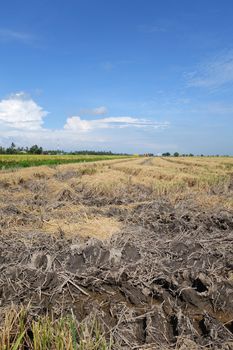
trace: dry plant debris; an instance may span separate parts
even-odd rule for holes
[[[74,165],[65,165],[54,168],[32,168],[11,172],[0,172],[1,197],[0,202],[0,290],[1,324],[4,324],[4,311],[13,305],[30,305],[28,316],[33,320],[40,316],[49,315],[56,319],[72,314],[78,322],[88,322],[93,316],[101,325],[106,339],[111,340],[113,349],[233,349],[233,260],[232,159],[216,158],[172,159],[147,158],[132,160],[123,160]]]

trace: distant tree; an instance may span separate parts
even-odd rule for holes
[[[43,151],[42,147],[38,147],[38,145],[34,145],[29,149],[29,153],[34,154],[42,154],[43,152]]]
[[[163,155],[161,156],[165,157],[169,157],[171,154],[168,152],[166,152],[161,154]]]
[[[16,154],[17,153],[16,144],[15,146],[14,142],[12,142],[10,147],[7,148],[6,151],[7,154]]]
[[[0,147],[0,154],[5,154],[6,152],[5,148],[1,146]]]
[[[195,156],[191,153],[187,156],[191,157]]]
[[[24,153],[29,154],[38,154],[55,155],[59,154],[66,155],[64,154],[71,155],[110,155],[108,156],[115,155],[128,156],[131,154],[125,153],[114,153],[111,151],[100,151],[86,150],[65,152],[64,150],[43,150],[43,148],[38,146],[37,144],[34,145],[29,148],[28,146],[24,147],[16,147],[16,145],[12,142],[10,147],[6,148],[2,146],[0,146],[0,154],[20,154]],[[151,152],[150,156],[154,156]],[[170,153],[165,154],[170,156]]]
[[[179,157],[179,153],[177,152],[176,152],[172,155],[175,157]]]

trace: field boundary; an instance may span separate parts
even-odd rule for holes
[[[124,159],[129,159],[134,157],[132,156],[117,156],[119,155],[114,156],[90,155],[79,156],[71,155],[65,155],[63,156],[57,155],[2,155],[0,157],[0,170],[3,170],[17,168],[25,168],[35,166],[41,166],[43,165],[54,166],[62,164],[80,163],[111,160]]]

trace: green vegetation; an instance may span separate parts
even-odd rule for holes
[[[43,148],[37,145],[34,145],[30,147],[18,147],[12,142],[10,147],[6,148],[0,146],[0,170],[18,167],[25,167],[45,165],[55,165],[71,163],[88,162],[103,160],[126,158],[131,156],[128,154],[115,154],[110,151],[86,151],[88,150],[81,151],[65,152],[62,150],[43,150]]]
[[[116,159],[126,158],[130,156],[107,155],[26,155],[28,154],[20,155],[0,155],[0,170],[12,168],[28,167],[32,166],[47,165],[55,165],[72,163],[89,162],[105,160]]]
[[[127,156],[130,154],[124,153],[114,153],[110,151],[104,151],[84,150],[76,151],[66,152],[63,150],[45,150],[40,146],[36,145],[36,144],[30,147],[16,147],[16,145],[12,142],[10,147],[6,148],[2,146],[0,146],[0,154],[15,154],[13,155],[20,154],[34,154],[41,155],[39,154],[50,155],[103,155],[101,156],[106,155],[110,156],[117,155]]]
[[[112,347],[111,340],[105,340],[104,331],[95,318],[85,323],[84,322],[80,323],[75,319],[73,315],[68,316],[55,320],[47,316],[39,316],[36,320],[31,318],[28,312],[24,307],[19,310],[13,308],[4,314],[4,322],[0,329],[0,349],[5,350],[21,350],[25,349],[44,350],[110,350]]]

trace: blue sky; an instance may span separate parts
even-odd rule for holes
[[[202,154],[233,154],[233,4],[232,0],[97,0],[23,0],[1,2],[0,15],[0,145],[7,145],[13,141],[18,145],[29,145],[37,143],[47,148],[107,150],[138,153],[147,152],[159,153],[167,151],[173,152]]]

